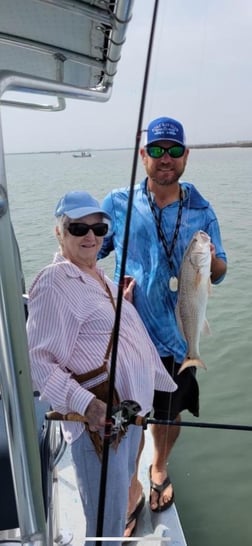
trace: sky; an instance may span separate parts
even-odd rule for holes
[[[143,130],[155,117],[166,116],[180,120],[184,125],[188,145],[252,139],[252,0],[183,0],[179,1],[160,0],[143,117]],[[146,58],[154,4],[154,0],[135,0],[132,20],[129,25],[110,100],[106,104],[67,99],[66,111],[54,113],[34,112],[22,109],[1,107],[5,153],[61,150],[133,147],[135,143]],[[3,98],[11,98],[6,93]],[[12,93],[12,98],[18,97]]]

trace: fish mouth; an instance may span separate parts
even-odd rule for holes
[[[210,240],[210,238],[208,234],[201,230],[199,232],[200,236],[203,240],[208,241]]]

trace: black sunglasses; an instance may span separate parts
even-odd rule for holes
[[[80,237],[86,235],[90,229],[92,230],[95,236],[103,236],[107,234],[108,230],[108,224],[104,223],[96,223],[91,225],[83,223],[77,222],[75,223],[70,223],[67,229],[71,235],[78,237]]]
[[[172,158],[178,158],[182,157],[185,151],[185,146],[181,145],[172,145],[171,147],[167,148],[155,145],[150,145],[146,147],[146,149],[148,154],[151,158],[158,159],[164,156],[165,152],[166,153]]]

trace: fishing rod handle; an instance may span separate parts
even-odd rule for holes
[[[86,417],[78,413],[72,412],[73,413],[62,414],[56,411],[48,411],[50,412],[46,412],[45,416],[46,420],[68,421],[88,423]]]

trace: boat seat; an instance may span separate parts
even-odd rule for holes
[[[34,393],[34,400],[40,453],[41,461],[42,482],[46,519],[48,514],[48,504],[49,494],[52,478],[52,469],[53,463],[60,450],[64,453],[64,441],[61,436],[59,440],[60,445],[55,446],[55,438],[52,427],[56,427],[55,423],[45,420],[45,414],[50,408],[49,404],[40,401],[38,393]],[[0,492],[0,531],[19,528],[19,525],[12,476],[9,453],[6,429],[3,410],[3,400],[0,398]]]

